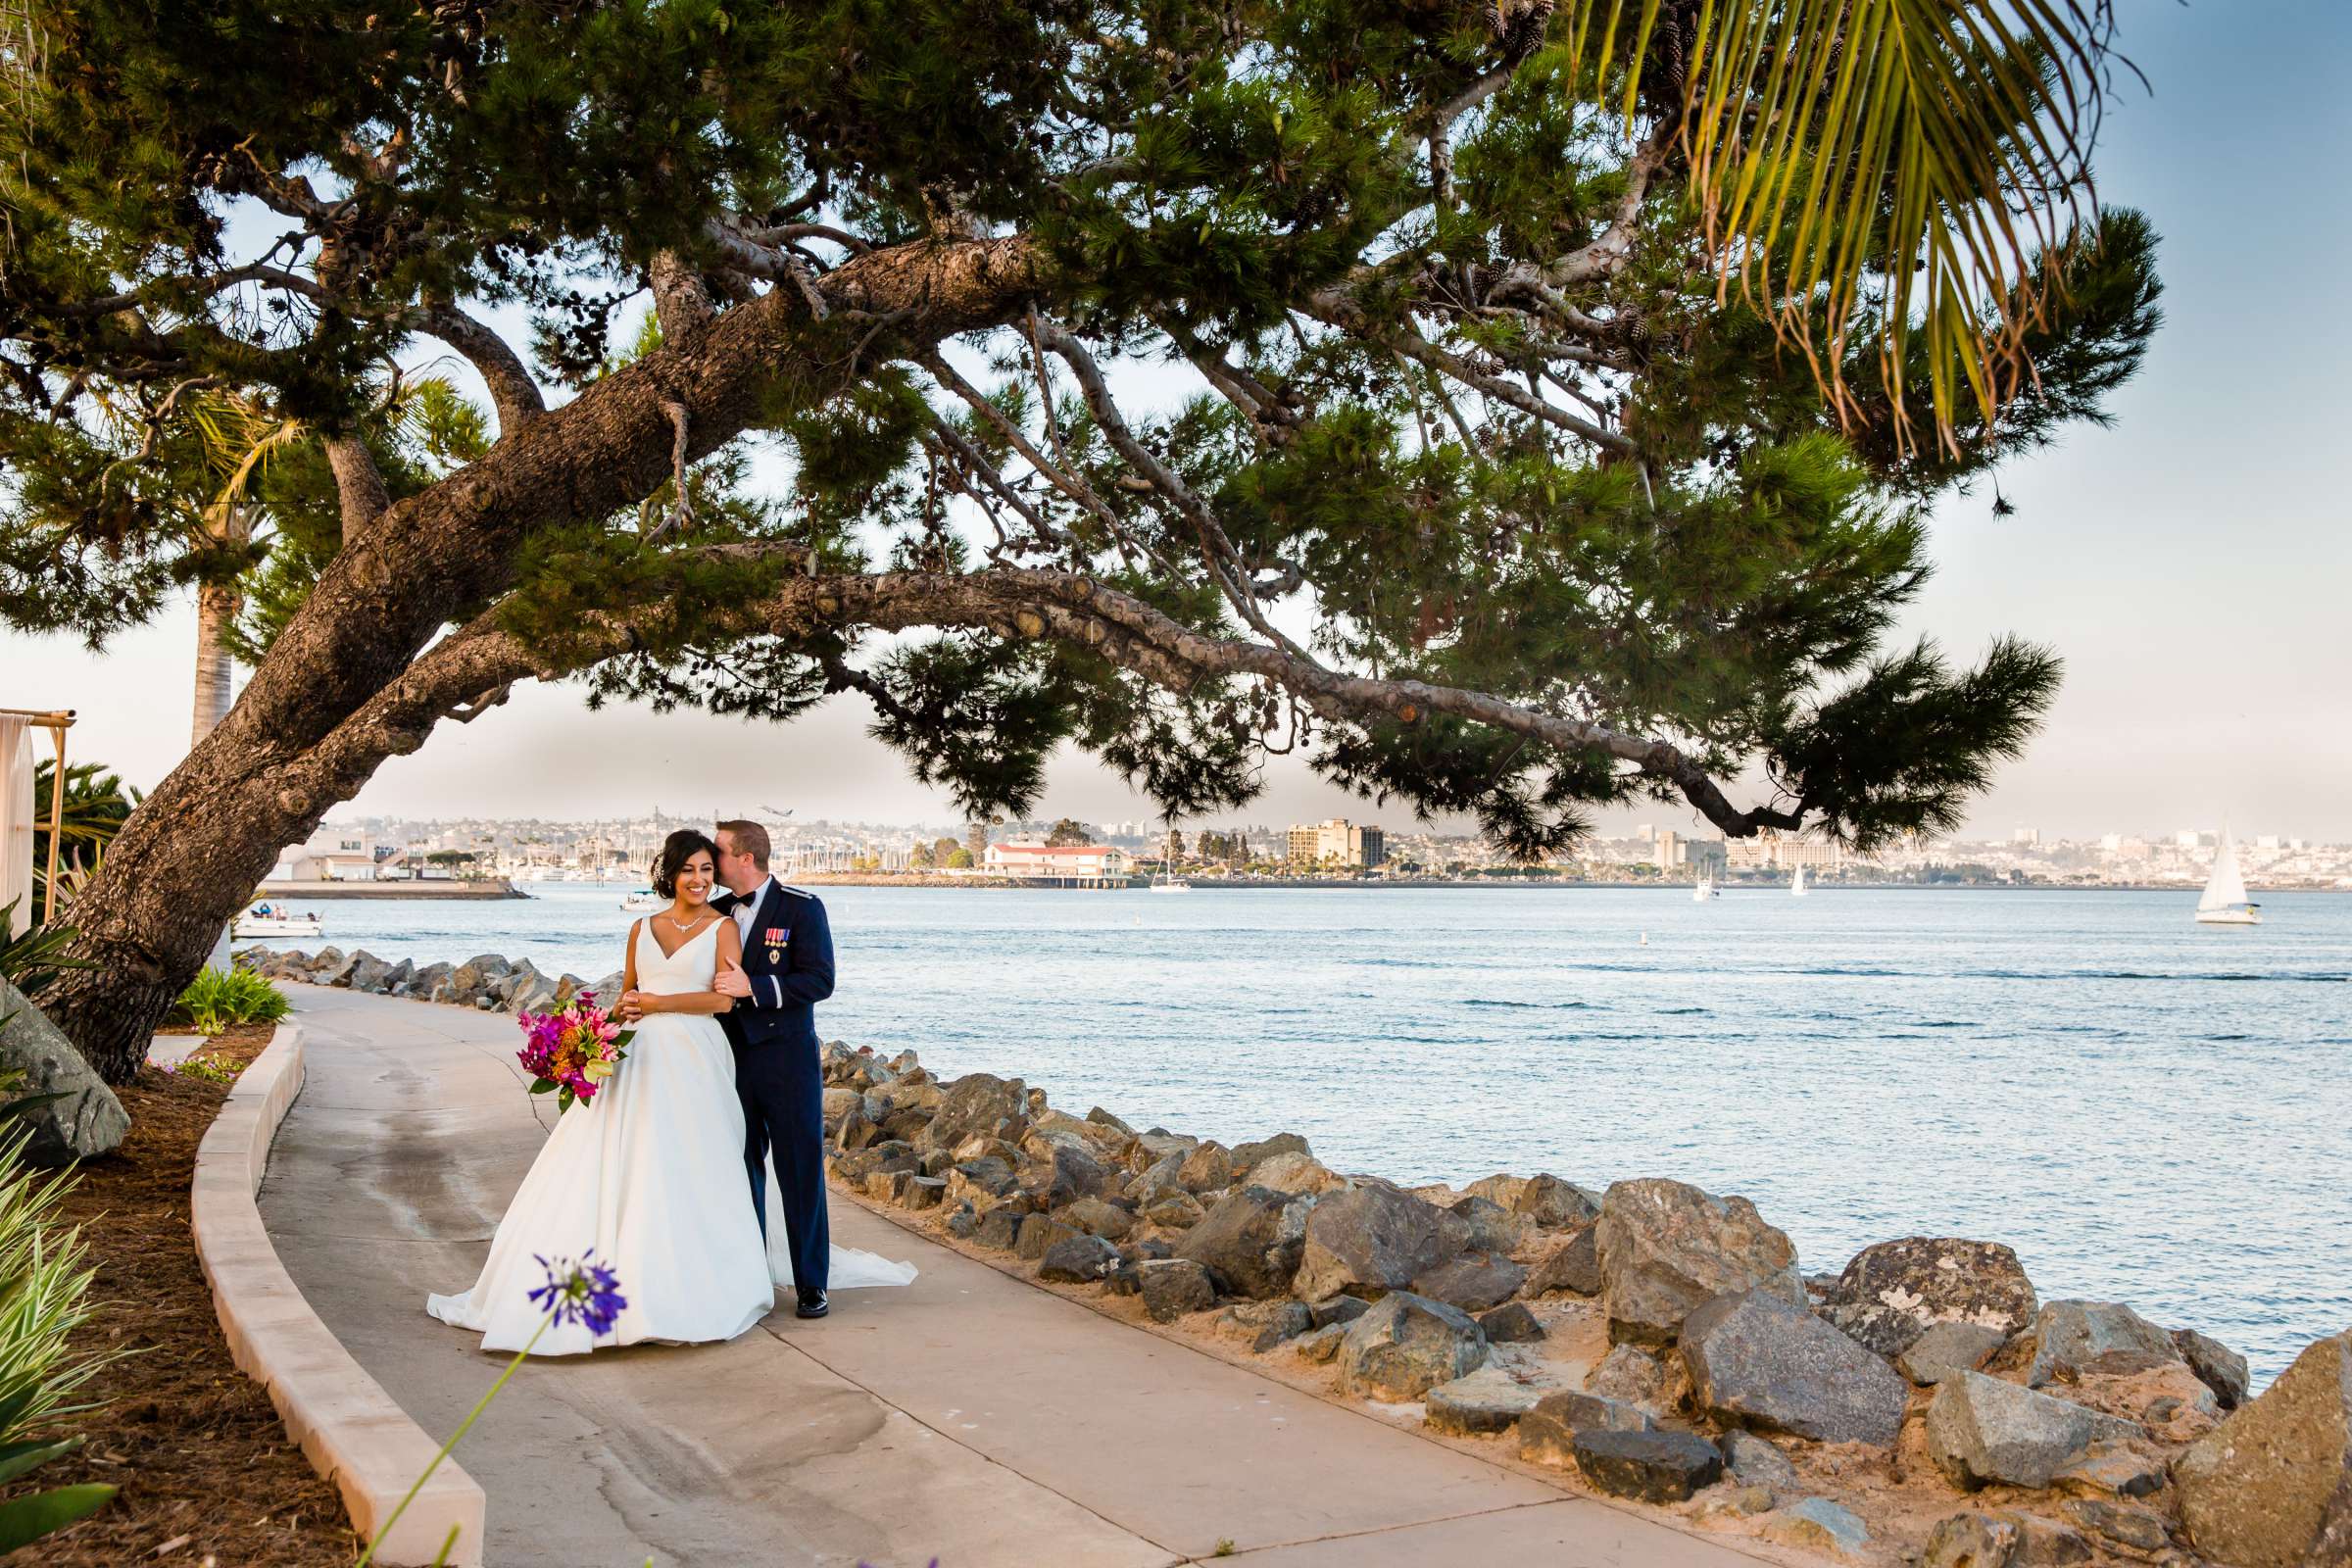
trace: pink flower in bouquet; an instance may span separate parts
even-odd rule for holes
[[[600,1087],[611,1079],[635,1032],[620,1027],[596,1002],[594,993],[583,991],[560,1011],[518,1013],[515,1020],[525,1035],[525,1044],[517,1053],[517,1059],[533,1076],[530,1094],[557,1093],[561,1109],[568,1110],[573,1103],[592,1102]]]

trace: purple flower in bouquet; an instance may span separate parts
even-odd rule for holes
[[[563,1257],[553,1260],[533,1254],[546,1272],[546,1283],[527,1292],[530,1300],[552,1314],[555,1327],[574,1320],[589,1328],[593,1337],[601,1338],[611,1333],[618,1313],[628,1305],[614,1271],[596,1262],[592,1250],[583,1253],[577,1265]]]

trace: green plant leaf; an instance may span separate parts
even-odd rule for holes
[[[0,1445],[0,1485],[12,1481],[53,1458],[58,1457],[77,1447],[83,1440],[77,1436],[55,1442],[20,1442]]]
[[[11,1552],[94,1513],[114,1497],[118,1489],[110,1485],[86,1484],[40,1493],[0,1503],[0,1553]]]

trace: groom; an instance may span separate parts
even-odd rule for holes
[[[719,1019],[734,1049],[737,1086],[747,1117],[746,1158],[753,1199],[763,1237],[766,1229],[764,1155],[774,1154],[801,1319],[826,1316],[829,1241],[823,1154],[821,1065],[811,1004],[831,996],[835,980],[834,955],[824,906],[814,895],[777,883],[768,873],[770,842],[763,826],[738,819],[716,823],[717,874],[728,893],[711,901],[711,908],[734,919],[742,940],[742,961],[722,966],[713,988],[736,1002]]]

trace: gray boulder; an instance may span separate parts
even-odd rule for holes
[[[110,1152],[121,1145],[130,1122],[120,1102],[61,1031],[5,979],[0,979],[0,1070],[18,1076],[5,1097],[12,1100],[50,1095],[61,1097],[24,1109],[13,1121],[27,1132],[23,1157],[34,1165],[54,1166]]]
[[[1299,1265],[1312,1200],[1246,1186],[1228,1194],[1183,1236],[1176,1254],[1204,1264],[1228,1293],[1254,1298],[1271,1298],[1289,1294]]]
[[[1042,1280],[1066,1283],[1088,1283],[1102,1280],[1119,1265],[1120,1259],[1116,1247],[1099,1237],[1080,1234],[1053,1243],[1043,1253],[1039,1274]]]
[[[1481,1329],[1491,1344],[1541,1342],[1546,1337],[1544,1329],[1532,1311],[1522,1302],[1512,1301],[1481,1314],[1478,1319]]]
[[[2054,1475],[2051,1487],[2076,1496],[2113,1500],[2149,1496],[2164,1488],[2168,1474],[2166,1464],[2124,1441],[2093,1442],[2082,1454]]]
[[[2071,1523],[2088,1535],[2099,1537],[2140,1555],[2162,1552],[2170,1545],[2170,1532],[2163,1515],[2147,1507],[2102,1499],[2077,1497],[2061,1503],[2061,1511]]]
[[[1400,1291],[1391,1292],[1348,1326],[1338,1354],[1343,1389],[1391,1402],[1417,1399],[1434,1387],[1467,1375],[1486,1362],[1489,1348],[1475,1321],[1455,1308]]]
[[[1603,1278],[1602,1299],[1613,1341],[1659,1345],[1674,1343],[1686,1317],[1714,1298],[1762,1289],[1801,1308],[1806,1302],[1794,1249],[1785,1234],[1762,1221],[1751,1202],[1741,1197],[1718,1198],[1685,1183],[1652,1178],[1616,1182],[1605,1195],[1594,1235]]]
[[[1197,1195],[1222,1190],[1234,1185],[1229,1152],[1222,1145],[1209,1141],[1200,1144],[1189,1152],[1180,1163],[1177,1176],[1179,1186],[1189,1193]]]
[[[1951,1483],[1967,1491],[1994,1482],[2033,1489],[2044,1488],[2094,1442],[2137,1435],[2140,1429],[2131,1423],[1976,1372],[1961,1372],[1941,1383],[1926,1413],[1926,1434],[1930,1457]]]
[[[2170,1334],[2122,1303],[2061,1299],[2043,1305],[2031,1326],[2033,1352],[2027,1381],[2036,1388],[2063,1374],[2130,1374],[2183,1360]]]
[[[1576,1434],[1587,1427],[1639,1431],[1652,1430],[1654,1424],[1648,1412],[1634,1404],[1586,1392],[1556,1391],[1547,1393],[1518,1420],[1519,1457],[1529,1462],[1565,1468],[1575,1463],[1574,1446]]]
[[[1156,1321],[1166,1323],[1214,1306],[1216,1298],[1215,1285],[1204,1265],[1188,1258],[1144,1261],[1139,1268],[1140,1293],[1148,1313]]]
[[[1463,1254],[1414,1279],[1410,1288],[1417,1294],[1437,1299],[1473,1313],[1484,1312],[1513,1298],[1525,1282],[1527,1270],[1507,1257],[1490,1253]],[[1314,1229],[1310,1219],[1309,1235]]]
[[[1292,1348],[1300,1358],[1313,1364],[1327,1364],[1336,1359],[1348,1330],[1348,1325],[1343,1323],[1331,1323],[1313,1329],[1291,1342]]]
[[[972,1239],[980,1245],[999,1250],[1015,1250],[1025,1215],[1010,1206],[1002,1206],[983,1212]]]
[[[2245,1358],[2219,1342],[2192,1329],[2173,1330],[2172,1338],[2177,1348],[2192,1370],[2214,1395],[2221,1410],[2233,1410],[2244,1403],[2249,1388],[2249,1369]]]
[[[1604,1283],[1597,1253],[1597,1225],[1586,1225],[1556,1247],[1535,1265],[1524,1288],[1527,1296],[1538,1297],[1562,1292],[1590,1298],[1600,1294]]]
[[[1592,1393],[1648,1408],[1661,1405],[1669,1379],[1667,1370],[1655,1357],[1636,1347],[1619,1344],[1586,1374],[1585,1388]]]
[[[1830,1321],[1880,1355],[1896,1356],[1935,1324],[1954,1321],[1999,1332],[2004,1339],[2022,1330],[2033,1320],[2037,1306],[2035,1292],[2012,1249],[1999,1244],[1957,1239],[1913,1237],[1867,1247],[1848,1262],[1823,1305]]]
[[[1474,1250],[1509,1254],[1526,1241],[1534,1226],[1531,1220],[1484,1198],[1472,1196],[1462,1198],[1449,1205],[1449,1211],[1467,1226],[1467,1246]]]
[[[1882,1359],[1825,1322],[1767,1289],[1716,1299],[1690,1314],[1683,1324],[1680,1345],[1698,1405],[1719,1421],[1788,1433],[1819,1442],[1858,1442],[1891,1446],[1899,1433],[1909,1397],[1909,1385]]]
[[[1050,1207],[1059,1207],[1102,1193],[1105,1176],[1099,1162],[1085,1151],[1065,1145],[1054,1145],[1019,1172],[1019,1187]]]
[[[1515,1211],[1544,1228],[1561,1228],[1590,1223],[1598,1217],[1599,1201],[1587,1190],[1552,1175],[1538,1174],[1516,1190],[1509,1206]]]
[[[1852,1557],[1860,1554],[1871,1539],[1863,1521],[1848,1509],[1825,1497],[1806,1497],[1760,1519],[1761,1533],[1769,1540],[1821,1554]]]
[[[1509,1430],[1538,1403],[1544,1391],[1523,1383],[1499,1367],[1489,1366],[1427,1391],[1425,1424],[1434,1430],[1456,1435],[1494,1434]]]
[[[1718,1480],[1722,1472],[1722,1457],[1712,1443],[1692,1433],[1665,1431],[1615,1430],[1594,1426],[1576,1431],[1572,1447],[1577,1466],[1597,1491],[1656,1504],[1679,1503]]]
[[[1185,1231],[1200,1223],[1206,1213],[1198,1200],[1183,1192],[1173,1192],[1157,1198],[1141,1210],[1142,1219],[1164,1230]]]
[[[1305,1195],[1318,1195],[1346,1188],[1350,1185],[1347,1179],[1332,1171],[1308,1154],[1292,1151],[1267,1155],[1251,1166],[1247,1176],[1235,1179],[1282,1192]]]
[[[1362,1298],[1340,1295],[1309,1303],[1316,1328],[1334,1324],[1348,1324],[1362,1316],[1370,1308],[1370,1303]]]
[[[1719,1441],[1730,1475],[1741,1484],[1763,1486],[1778,1493],[1791,1492],[1801,1486],[1801,1480],[1794,1466],[1779,1448],[1765,1439],[1743,1431],[1734,1430]]]
[[[1908,1380],[1923,1387],[1936,1385],[1958,1372],[1979,1370],[2006,1343],[2008,1336],[1998,1329],[1948,1320],[1933,1325],[1900,1353],[1895,1364]]]
[[[925,1147],[952,1150],[969,1138],[980,1137],[1017,1144],[1028,1131],[1027,1089],[1022,1079],[1002,1079],[986,1073],[973,1073],[943,1086],[940,1103],[921,1137]]]
[[[1135,1218],[1125,1210],[1099,1198],[1084,1198],[1057,1211],[1057,1217],[1081,1231],[1115,1243],[1126,1238],[1135,1228]]]
[[[2186,1534],[2200,1554],[2241,1568],[2341,1568],[2352,1561],[2352,1330],[2309,1345],[2266,1391],[2189,1447],[2172,1467]]]
[[[1921,1559],[1921,1568],[2055,1568],[2090,1561],[2094,1554],[2089,1543],[2073,1528],[2024,1512],[1983,1512],[1971,1510],[1949,1516],[1938,1523],[1931,1533]]]
[[[1294,1133],[1282,1133],[1266,1140],[1243,1143],[1231,1149],[1229,1159],[1231,1179],[1237,1181],[1252,1180],[1257,1166],[1263,1161],[1277,1155],[1296,1155],[1310,1159],[1314,1156],[1307,1140]]]
[[[1410,1286],[1413,1281],[1461,1252],[1468,1227],[1453,1215],[1401,1193],[1381,1187],[1365,1186],[1332,1196],[1316,1203],[1306,1223],[1297,1281],[1298,1294],[1311,1299],[1342,1293],[1373,1298]]]

